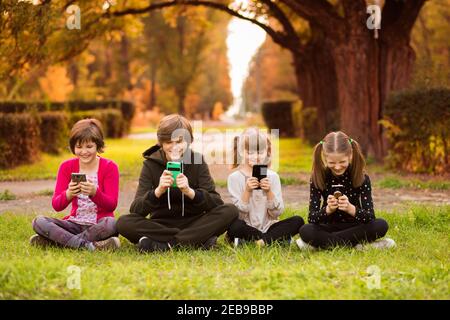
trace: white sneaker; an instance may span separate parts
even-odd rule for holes
[[[395,241],[393,239],[389,238],[384,238],[364,245],[360,244],[356,245],[355,248],[357,250],[362,250],[366,249],[370,247],[377,249],[387,249],[394,248],[396,245]]]
[[[306,243],[300,238],[296,240],[296,242],[297,246],[301,249],[299,250],[306,251],[310,250],[313,251],[317,249],[313,246]]]

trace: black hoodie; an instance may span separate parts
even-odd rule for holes
[[[169,210],[168,203],[168,192],[164,192],[159,199],[155,195],[155,190],[158,186],[161,175],[166,168],[167,161],[164,153],[159,145],[155,145],[147,150],[143,153],[144,158],[143,167],[140,175],[138,188],[133,202],[130,208],[130,212],[146,216],[150,214],[153,219],[164,218],[183,218],[182,205],[182,192],[177,188],[170,188],[170,194],[171,210]],[[194,152],[190,149],[187,149],[186,153],[191,155],[191,164],[183,163],[183,173],[188,179],[189,185],[195,192],[195,196],[192,200],[188,197],[184,195],[184,217],[190,217],[204,213],[220,205],[224,204],[220,196],[215,190],[215,185],[202,155]],[[194,159],[201,159],[201,164],[194,164]]]

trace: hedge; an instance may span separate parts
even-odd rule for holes
[[[384,106],[384,117],[381,122],[385,129],[389,144],[389,152],[386,160],[390,166],[410,172],[442,173],[450,171],[449,160],[450,136],[450,89],[444,88],[431,88],[397,92],[390,95]]]
[[[18,165],[35,161],[39,156],[40,141],[39,118],[35,113],[13,114],[8,114],[0,113],[0,168],[10,168]]]
[[[123,119],[122,114],[119,110],[113,109],[107,109],[103,110],[94,110],[82,111],[74,112],[70,114],[69,125],[71,127],[78,121],[83,119],[90,118],[94,118],[98,120],[102,123],[104,133],[106,137],[113,138],[118,138],[122,137],[125,133],[127,125]]]
[[[262,112],[263,118],[266,124],[269,129],[279,129],[279,133],[280,137],[294,137],[296,133],[292,113],[292,109],[293,101],[276,101],[274,102],[264,102],[262,105]]]
[[[68,132],[69,134],[68,121],[69,117],[66,112],[56,111],[48,111],[39,113],[40,125],[39,124],[40,132],[40,136],[41,140],[40,147],[41,150],[47,153],[55,154],[59,154],[68,144]]]
[[[95,110],[115,109],[120,110],[123,121],[123,128],[120,130],[125,134],[129,132],[131,125],[131,121],[135,113],[135,106],[131,102],[116,100],[109,100],[105,101],[69,101],[64,103],[54,102],[37,102],[15,101],[6,101],[0,102],[0,112],[7,113],[20,113],[34,111],[40,112],[51,111],[60,111],[75,112]]]

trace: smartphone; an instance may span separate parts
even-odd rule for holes
[[[262,181],[260,180],[263,179],[267,177],[267,173],[268,167],[267,165],[254,165],[252,171],[252,177],[254,177],[258,178],[258,181]],[[261,189],[259,186],[257,189]]]
[[[337,199],[343,195],[342,191],[341,191],[344,186],[340,184],[336,185],[332,185],[333,196]]]
[[[82,182],[86,182],[87,181],[86,176],[86,174],[80,173],[72,173],[71,176],[71,181],[74,182],[78,183]]]
[[[172,176],[174,180],[172,187],[177,187],[176,182],[177,176],[182,173],[182,163],[180,162],[173,162],[169,161],[168,163],[167,161],[166,169],[171,172]]]

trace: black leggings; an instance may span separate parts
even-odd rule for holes
[[[289,240],[293,236],[299,233],[300,227],[304,225],[304,220],[299,216],[295,216],[282,220],[271,225],[268,230],[264,233],[257,229],[247,224],[243,220],[237,219],[232,223],[228,230],[227,234],[228,240],[232,240],[235,238],[237,238],[249,241],[257,240],[262,239],[265,243],[269,244],[274,241],[281,240]]]
[[[383,237],[387,233],[388,225],[386,221],[382,219],[375,219],[366,224],[356,223],[344,223],[322,224],[307,224],[300,228],[300,236],[303,241],[315,247],[323,248],[327,248],[340,245],[354,246],[362,242],[372,242],[379,238]]]

